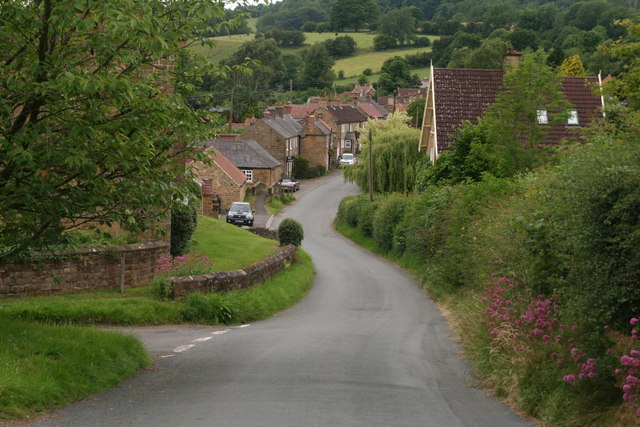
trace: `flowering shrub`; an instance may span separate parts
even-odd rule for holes
[[[174,257],[168,256],[160,258],[156,263],[155,273],[157,276],[168,277],[176,277],[193,275],[206,274],[211,272],[211,262],[206,255],[197,254],[193,252],[189,252],[187,255]]]
[[[495,279],[493,286],[487,289],[482,300],[489,303],[485,311],[487,332],[492,350],[507,354],[522,353],[532,353],[537,346],[535,341],[541,341],[548,350],[548,354],[557,367],[565,372],[560,380],[575,387],[589,381],[592,387],[598,385],[592,381],[598,380],[611,384],[613,367],[611,363],[613,350],[609,349],[591,357],[575,342],[589,333],[581,330],[577,325],[568,327],[560,322],[559,317],[560,306],[555,302],[555,296],[547,297],[539,294],[533,302],[524,297],[526,289],[505,276]],[[614,373],[620,378],[623,400],[631,404],[636,414],[640,417],[640,350],[632,348],[619,358],[620,367]],[[633,328],[629,337],[631,342],[637,340],[639,332],[635,325],[640,324],[640,318],[631,318],[630,323]],[[604,331],[609,331],[609,326],[603,326]]]
[[[636,409],[636,414],[640,417],[640,379],[638,378],[640,371],[640,351],[633,347],[629,352],[620,358],[620,363],[623,367],[616,370],[616,374],[621,375],[624,377],[622,388],[623,394],[623,400],[632,404]],[[635,325],[639,323],[640,319],[633,317],[635,318],[630,319],[630,324],[634,327],[630,336],[632,340],[637,340],[638,331]]]

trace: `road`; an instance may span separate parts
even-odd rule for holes
[[[279,315],[262,322],[225,328],[197,327],[140,328],[133,331],[141,337],[155,357],[154,367],[133,377],[119,386],[39,420],[35,425],[50,426],[286,426],[519,426],[531,425],[482,391],[470,386],[469,366],[458,357],[458,349],[450,334],[446,321],[408,274],[391,264],[365,251],[338,235],[331,226],[340,198],[358,192],[355,186],[343,183],[340,174],[309,183],[297,194],[298,200],[286,209],[276,220],[288,215],[301,221],[305,229],[304,249],[312,255],[318,272],[313,289],[301,303]]]

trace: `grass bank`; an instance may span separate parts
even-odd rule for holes
[[[17,419],[39,414],[46,410],[63,406],[109,387],[114,386],[137,370],[150,364],[150,360],[141,343],[132,337],[114,332],[106,332],[86,327],[51,325],[4,318],[0,322],[0,419]]]

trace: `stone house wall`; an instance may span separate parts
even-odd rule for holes
[[[301,155],[309,160],[309,166],[312,167],[319,165],[323,166],[325,170],[329,167],[328,163],[329,143],[330,135],[325,135],[318,131],[317,127],[314,125],[309,127],[305,126],[305,136],[301,141]],[[314,127],[316,130],[317,134],[307,133],[307,130],[311,131]]]
[[[231,203],[244,200],[247,188],[246,184],[239,185],[232,179],[214,162],[207,164],[200,162],[196,163],[196,174],[202,181],[210,179],[213,194],[203,194],[202,207],[201,213],[204,215],[217,217],[217,213],[213,212],[213,199],[217,196],[220,200],[220,205],[222,212],[230,207]]]
[[[271,156],[282,164],[286,164],[286,139],[281,136],[263,121],[257,121],[240,135],[240,139],[246,140],[253,139],[268,152]]]
[[[172,297],[175,299],[184,299],[189,293],[198,292],[207,293],[228,291],[232,290],[245,289],[264,282],[272,277],[296,260],[297,255],[295,246],[289,245],[281,249],[279,253],[242,269],[224,272],[220,272],[196,276],[175,277],[170,279],[172,284]]]
[[[77,251],[63,252],[58,260],[44,262],[38,265],[28,264],[8,264],[0,265],[0,297],[19,297],[73,293],[106,289],[116,289],[120,287],[122,262],[124,257],[124,287],[129,288],[146,286],[152,281],[157,260],[169,254],[169,243],[163,241],[138,244],[122,245],[113,247],[87,248]]]

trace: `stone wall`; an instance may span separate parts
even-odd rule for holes
[[[170,279],[172,284],[173,290],[172,298],[177,299],[183,299],[189,294],[195,292],[209,293],[214,292],[219,292],[249,288],[257,284],[262,283],[269,279],[285,268],[285,265],[290,264],[296,260],[296,249],[294,245],[289,245],[281,249],[279,253],[252,265],[238,270],[195,276],[176,277]]]
[[[61,253],[58,260],[44,262],[38,265],[28,264],[10,264],[0,265],[0,298],[58,294],[119,288],[121,284],[122,262],[124,256],[124,287],[129,288],[147,286],[153,278],[156,261],[161,257],[169,255],[169,242],[150,242],[148,243],[124,245],[106,248],[88,248],[77,251]]]
[[[263,227],[255,226],[257,227],[249,227],[247,230],[254,234],[255,234],[261,237],[273,240],[279,240],[278,231],[278,230],[273,228]]]

